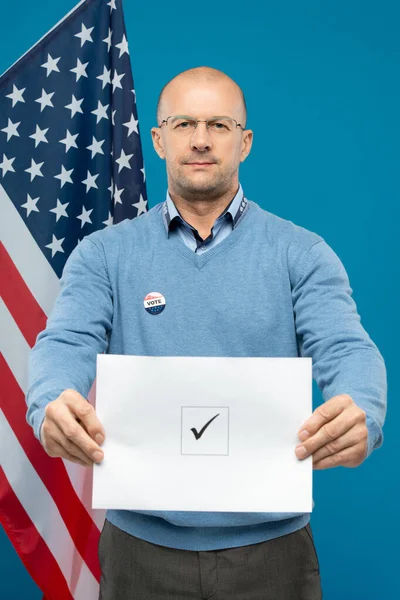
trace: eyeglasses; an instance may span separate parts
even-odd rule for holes
[[[201,120],[185,115],[173,115],[162,121],[160,125],[161,128],[164,122],[170,131],[177,135],[184,136],[192,134],[196,130],[198,123],[206,123],[206,129],[211,132],[221,136],[231,133],[239,127],[244,130],[241,124],[234,119],[226,116],[216,117],[206,120]]]

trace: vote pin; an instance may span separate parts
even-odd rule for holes
[[[166,303],[165,297],[161,294],[157,292],[151,292],[145,296],[144,301],[144,307],[147,312],[154,315],[161,313],[164,310]]]

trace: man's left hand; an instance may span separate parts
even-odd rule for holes
[[[313,469],[318,470],[341,466],[348,467],[355,467],[360,465],[365,459],[367,451],[367,445],[368,431],[366,425],[366,413],[358,407],[349,395],[341,394],[330,399],[317,408],[299,430],[299,439],[303,442],[296,449],[296,455],[300,460],[313,455]],[[305,448],[305,453],[297,454],[301,447]],[[308,431],[308,435],[301,435],[304,430]]]

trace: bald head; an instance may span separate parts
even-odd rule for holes
[[[167,98],[169,93],[173,93],[180,85],[185,84],[196,86],[200,84],[207,84],[211,85],[224,83],[231,87],[233,94],[237,95],[238,104],[241,115],[241,122],[244,128],[247,117],[247,111],[244,93],[237,83],[222,71],[209,67],[202,66],[186,70],[178,74],[163,87],[160,93],[157,105],[157,123],[160,124],[162,119],[169,115],[163,115],[164,100]]]

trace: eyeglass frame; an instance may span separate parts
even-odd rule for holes
[[[237,120],[231,117],[225,116],[218,116],[205,120],[199,120],[189,115],[170,115],[167,119],[163,119],[158,127],[161,128],[163,123],[165,122],[168,127],[168,119],[172,118],[173,117],[182,117],[182,118],[186,117],[189,119],[195,120],[196,122],[195,131],[199,122],[203,122],[206,123],[206,128],[208,132],[209,126],[208,128],[207,124],[209,121],[214,120],[225,118],[229,119],[235,122],[236,126],[236,130],[239,126],[243,131],[245,131],[244,127],[241,124],[237,122]]]

